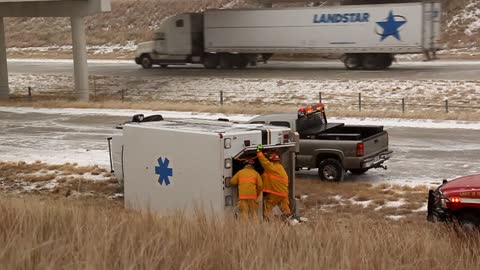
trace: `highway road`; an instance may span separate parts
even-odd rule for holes
[[[108,168],[109,164],[107,137],[120,132],[113,127],[130,119],[122,110],[109,110],[115,113],[106,115],[91,109],[89,114],[83,114],[81,109],[72,114],[68,109],[51,110],[24,109],[20,112],[14,108],[0,107],[0,161],[23,161],[32,162],[39,160],[47,163],[60,164],[68,162],[77,162],[84,165],[95,164]],[[359,176],[347,175],[345,181],[364,181],[377,183],[386,182],[397,184],[417,185],[421,184],[434,185],[439,183],[444,178],[450,179],[462,175],[480,173],[480,144],[478,144],[479,130],[445,128],[438,128],[386,127],[390,135],[390,144],[394,154],[391,160],[387,162],[389,170],[376,169]],[[298,179],[318,179],[316,170],[297,172]],[[379,119],[378,124],[382,124],[383,120]]]
[[[343,64],[338,61],[304,62],[284,62],[276,61],[243,70],[206,70],[199,65],[177,66],[165,69],[155,68],[148,70],[143,70],[132,61],[126,60],[113,61],[109,60],[90,60],[89,65],[90,75],[123,76],[142,78],[157,78],[177,76],[186,77],[201,77],[256,78],[266,79],[271,78],[310,80],[314,79],[365,80],[375,79],[420,80],[478,80],[480,76],[480,61],[445,61],[441,60],[430,62],[410,62],[402,61],[393,65],[391,69],[382,71],[345,71]],[[73,65],[70,60],[45,60],[13,59],[8,61],[8,68],[11,73],[32,74],[72,74]]]

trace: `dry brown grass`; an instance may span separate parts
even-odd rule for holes
[[[296,192],[297,196],[308,195],[307,198],[299,201],[299,207],[306,215],[315,219],[319,218],[317,213],[320,209],[325,212],[324,215],[338,215],[339,212],[349,216],[353,214],[359,213],[363,216],[375,219],[384,219],[386,215],[405,215],[408,220],[424,220],[425,216],[425,212],[417,213],[417,210],[424,206],[426,202],[428,190],[427,186],[412,187],[398,186],[385,184],[377,185],[373,185],[369,183],[362,183],[350,182],[340,183],[322,182],[315,180],[301,180],[296,182]],[[392,202],[394,206],[389,206]]]
[[[112,175],[103,168],[96,166],[79,166],[76,164],[69,163],[58,165],[45,164],[39,161],[34,163],[18,162],[0,162],[0,191],[6,194],[30,192],[37,193],[56,194],[68,197],[74,192],[78,194],[98,196],[111,196],[122,191],[116,180]],[[106,180],[92,180],[87,178],[85,174],[90,174],[96,176],[101,175]],[[56,183],[55,188],[43,188],[47,183]],[[34,182],[35,189],[28,188],[24,187],[31,187]]]
[[[240,223],[228,218],[208,218],[200,214],[187,218],[181,214],[165,217],[125,210],[117,204],[82,201],[61,201],[30,197],[26,199],[0,198],[0,247],[0,263],[3,269],[370,269],[478,269],[480,265],[480,234],[464,235],[437,224],[433,225],[425,222],[415,222],[376,220],[360,216],[342,217],[326,216],[322,219],[302,226],[290,227],[275,223]]]

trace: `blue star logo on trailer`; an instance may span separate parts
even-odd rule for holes
[[[381,31],[376,30],[376,34],[380,35],[381,36],[381,40],[379,41],[382,41],[391,36],[395,37],[397,40],[401,41],[400,35],[399,33],[401,29],[399,28],[404,25],[407,21],[405,17],[400,15],[394,15],[393,11],[390,11],[389,15],[388,16],[384,21],[376,22],[379,26],[383,28],[383,33],[379,32]]]
[[[167,187],[170,183],[169,177],[173,176],[173,169],[171,168],[169,168],[169,159],[167,158],[163,161],[161,157],[158,160],[158,162],[159,166],[156,166],[155,169],[155,174],[159,175],[159,177],[158,181],[160,185],[163,185],[164,182]]]

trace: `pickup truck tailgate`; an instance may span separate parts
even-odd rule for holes
[[[388,134],[385,130],[380,133],[367,138],[363,141],[364,145],[364,156],[367,157],[374,155],[375,155],[384,151],[388,150],[388,145],[389,141]]]

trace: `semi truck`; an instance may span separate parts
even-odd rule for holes
[[[170,65],[201,64],[208,69],[226,69],[237,68],[241,69],[255,65],[260,61],[266,62],[275,54],[324,54],[339,55],[347,69],[385,69],[391,66],[395,54],[434,53],[440,48],[441,3],[435,1],[416,3],[387,4],[289,8],[252,9],[226,9],[208,10],[203,12],[179,14],[164,21],[155,33],[152,41],[138,44],[134,61],[144,68],[150,68],[154,65],[165,67]]]
[[[320,180],[333,181],[339,181],[343,180],[347,170],[356,175],[365,173],[369,170],[375,168],[381,168],[388,169],[383,163],[392,157],[393,151],[389,150],[389,139],[387,131],[383,130],[383,126],[350,126],[343,123],[331,123],[327,121],[324,105],[320,103],[304,107],[299,109],[297,113],[284,113],[263,115],[254,118],[249,121],[250,123],[265,124],[288,127],[299,134],[300,138],[299,144],[300,149],[296,156],[296,170],[304,168],[309,169],[318,168],[318,172]]]
[[[289,191],[292,210],[295,210],[294,189],[295,178],[294,169],[297,136],[288,128],[255,124],[245,124],[230,122],[223,118],[218,121],[197,119],[171,119],[165,120],[160,116],[151,116],[135,115],[132,120],[119,126],[121,133],[109,138],[111,164],[114,174],[124,189],[124,199],[126,208],[155,211],[165,215],[178,210],[191,213],[199,209],[208,214],[225,215],[235,215],[238,202],[238,189],[230,184],[231,177],[244,166],[242,161],[256,156],[257,145],[261,143],[266,151],[277,151],[289,176]],[[262,169],[257,159],[255,167],[262,174]],[[259,207],[259,215],[262,215],[263,207]]]

